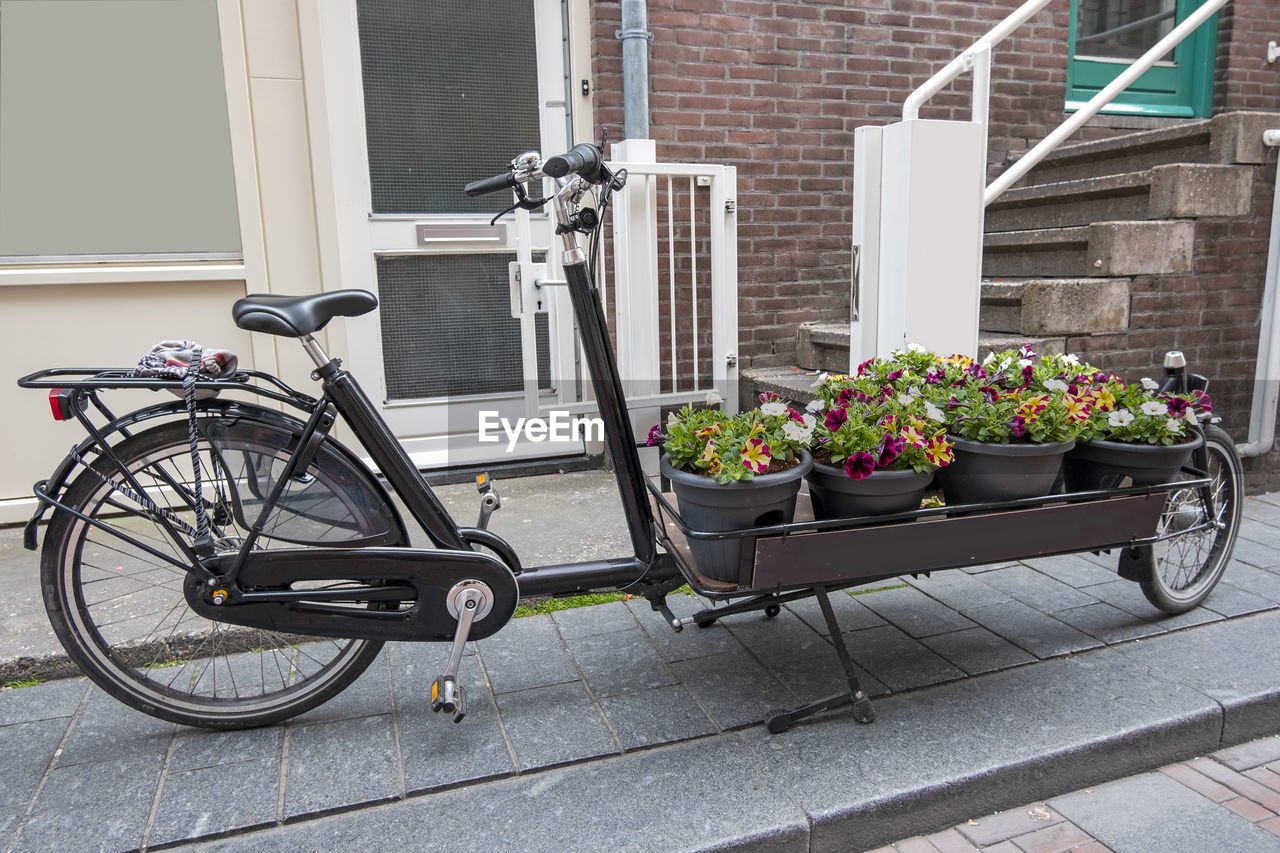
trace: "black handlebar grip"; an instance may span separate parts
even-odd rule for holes
[[[509,172],[469,183],[464,188],[465,194],[471,197],[485,195],[508,189],[514,189],[517,185],[513,172]]]
[[[579,174],[590,183],[599,183],[602,178],[600,173],[603,163],[599,149],[590,143],[580,143],[564,154],[548,158],[543,165],[543,174],[553,178],[560,178],[572,172]]]

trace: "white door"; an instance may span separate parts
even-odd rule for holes
[[[355,161],[334,161],[363,204],[367,234],[365,280],[357,284],[378,293],[380,308],[374,321],[351,325],[350,363],[419,467],[441,467],[583,452],[583,441],[551,441],[526,431],[513,443],[499,423],[512,425],[575,392],[571,319],[563,288],[532,286],[535,279],[556,277],[537,265],[549,261],[552,233],[546,214],[509,215],[492,228],[492,216],[512,203],[509,193],[471,199],[461,192],[465,183],[503,171],[513,156],[528,149],[557,154],[569,147],[564,64],[566,42],[560,0],[488,0],[480,4],[438,0],[346,0],[355,11],[341,23],[321,21],[329,45],[359,47],[345,53],[357,66],[346,95],[327,99],[335,134],[347,133]],[[331,75],[344,51],[325,52]],[[513,293],[514,268],[521,281]]]

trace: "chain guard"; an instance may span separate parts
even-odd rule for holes
[[[490,614],[474,623],[469,638],[476,641],[495,634],[509,621],[519,600],[519,588],[514,574],[498,560],[479,552],[398,548],[334,549],[309,548],[250,552],[233,586],[211,584],[190,573],[183,586],[187,603],[198,614],[213,621],[279,632],[345,639],[412,641],[453,641],[458,622],[447,610],[448,592],[459,582],[470,580],[484,582],[493,592],[494,602]],[[387,600],[385,595],[360,600],[358,593],[343,601],[317,600],[314,591],[334,588],[342,583],[403,588],[406,594],[402,600]],[[206,561],[206,567],[222,575],[238,555],[228,554]],[[284,600],[253,600],[254,593],[271,593]],[[217,605],[212,600],[221,591],[225,602]]]

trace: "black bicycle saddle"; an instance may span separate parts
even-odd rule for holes
[[[370,312],[378,306],[377,298],[373,294],[362,290],[348,289],[303,296],[291,296],[268,294],[252,294],[236,301],[232,308],[233,317],[237,326],[245,330],[283,336],[299,337],[317,332],[336,316],[354,317]]]

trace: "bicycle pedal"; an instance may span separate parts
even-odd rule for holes
[[[481,505],[480,512],[476,527],[482,530],[486,530],[492,513],[501,508],[501,498],[487,473],[482,473],[476,476],[477,489],[481,496]]]
[[[452,713],[453,698],[456,686],[456,682],[450,677],[441,675],[432,682],[431,691],[431,709],[435,712],[446,710]]]
[[[454,723],[461,722],[466,713],[466,696],[464,688],[451,677],[445,675],[437,677],[432,683],[431,698],[431,707],[434,713],[444,711],[451,714]]]

